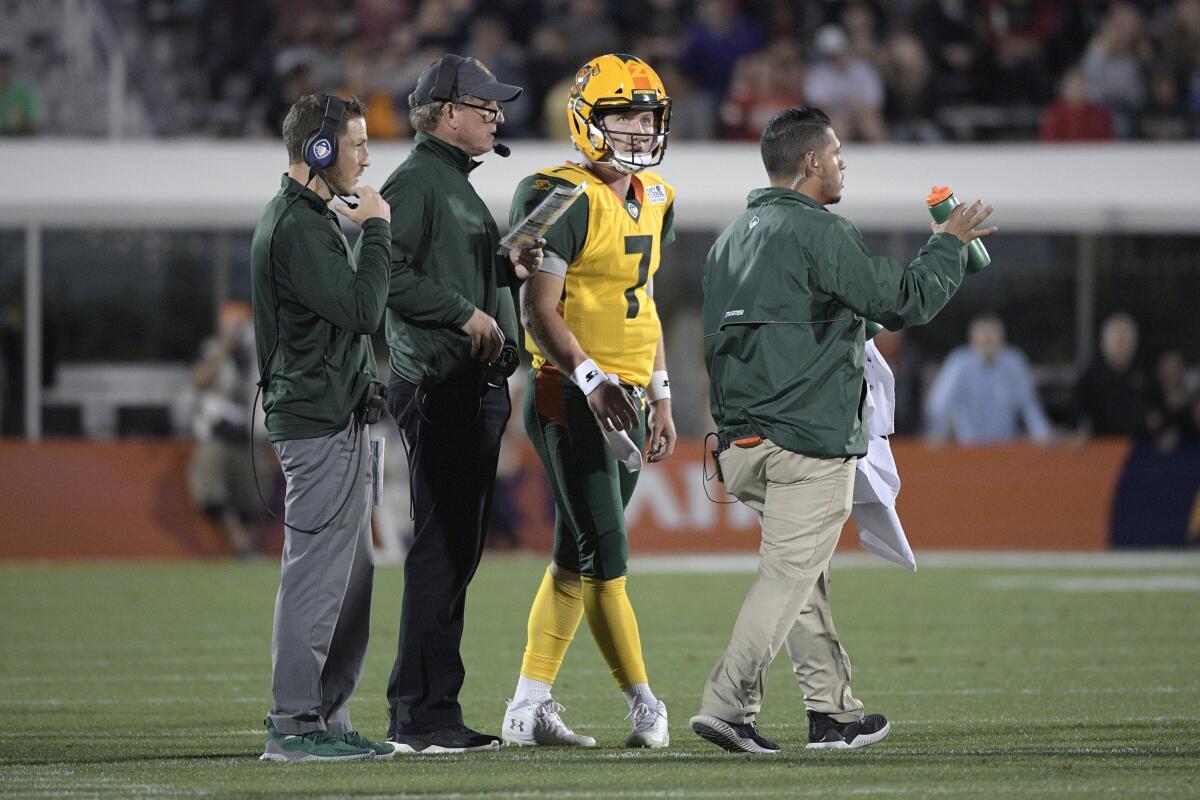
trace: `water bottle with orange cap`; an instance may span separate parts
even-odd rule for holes
[[[926,200],[930,214],[937,223],[945,223],[950,214],[960,203],[949,187],[943,187],[933,186]],[[990,257],[981,239],[975,239],[968,244],[968,257],[966,270],[968,274],[979,272],[990,264]]]

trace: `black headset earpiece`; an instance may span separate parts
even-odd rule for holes
[[[303,149],[305,163],[316,173],[320,173],[336,160],[338,148],[338,130],[346,110],[346,102],[335,95],[328,95],[322,126],[305,141]]]
[[[437,72],[434,79],[434,85],[430,95],[433,100],[444,102],[452,102],[455,98],[453,91],[459,67],[466,59],[457,55],[447,54],[440,60]]]

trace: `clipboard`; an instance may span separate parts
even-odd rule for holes
[[[499,250],[504,255],[514,247],[524,249],[535,245],[538,238],[544,238],[545,234],[584,192],[590,185],[586,181],[570,188],[557,186],[519,223],[512,228],[501,240]]]

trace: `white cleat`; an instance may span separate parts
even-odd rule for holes
[[[666,748],[670,742],[666,704],[658,700],[655,709],[644,703],[637,703],[626,718],[633,720],[633,728],[624,745],[631,748]]]
[[[509,701],[502,727],[502,738],[507,745],[526,746],[596,747],[595,738],[577,734],[567,727],[558,714],[566,709],[551,698],[541,701],[523,700],[515,704]]]

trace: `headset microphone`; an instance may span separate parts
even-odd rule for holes
[[[493,152],[505,159],[511,155],[511,149],[507,146],[499,142],[494,142],[492,148]]]

